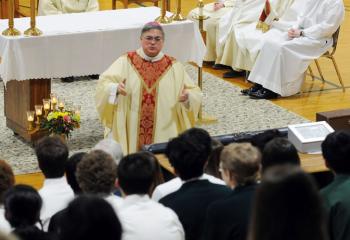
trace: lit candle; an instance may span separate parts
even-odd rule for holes
[[[32,116],[28,116],[27,120],[30,122],[33,122],[34,121],[34,117]]]
[[[54,96],[51,100],[52,103],[55,104],[57,103],[57,98]]]
[[[35,112],[37,116],[41,116],[42,114],[42,107],[44,106],[40,105],[35,105]]]
[[[27,111],[27,116],[28,126],[27,130],[31,131],[33,130],[34,116],[35,112],[33,111]]]
[[[58,106],[59,108],[63,108],[64,107],[64,103],[62,102],[60,102]]]

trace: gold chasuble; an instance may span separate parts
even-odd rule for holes
[[[124,154],[132,153],[138,151],[144,144],[148,144],[160,142],[165,142],[194,125],[201,103],[202,95],[199,88],[194,84],[185,71],[183,65],[173,58],[161,53],[155,60],[149,61],[141,49],[122,56],[105,72],[101,75],[97,85],[96,98],[96,105],[102,122],[105,127],[105,137],[112,137],[122,145]],[[127,96],[116,95],[116,90],[117,84],[125,81]],[[189,93],[189,100],[181,104],[178,100],[184,87]]]

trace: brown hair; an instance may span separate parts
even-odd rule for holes
[[[3,196],[6,190],[7,190],[15,184],[15,181],[14,174],[11,167],[6,161],[2,160],[0,160],[0,203],[3,203]]]

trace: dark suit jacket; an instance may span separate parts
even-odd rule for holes
[[[184,183],[179,190],[164,197],[159,202],[168,207],[174,210],[182,224],[184,228],[185,232],[185,240],[193,240],[200,239],[203,231],[204,223],[207,207],[213,202],[220,199],[224,198],[229,195],[231,191],[228,187],[221,185],[211,183],[207,180],[195,180]]]
[[[247,231],[250,219],[250,216],[252,208],[252,204],[256,188],[256,184],[252,185],[246,186],[240,186],[236,187],[228,197],[222,200],[217,201],[211,204],[208,208],[206,218],[204,231],[203,236],[203,240],[245,240],[247,236]]]
[[[328,226],[331,240],[350,240],[350,175],[345,175],[337,174],[333,182],[321,190],[321,195],[323,198],[325,207],[328,214]]]

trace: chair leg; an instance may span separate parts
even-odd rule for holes
[[[325,82],[325,80],[322,72],[318,61],[319,60],[315,59],[315,63],[318,70],[320,76],[323,82],[324,84]]]
[[[345,92],[345,88],[344,84],[342,80],[342,78],[340,74],[339,70],[334,57],[332,56],[330,56],[331,59],[335,68],[338,78],[343,90],[343,92]]]
[[[313,81],[315,80],[315,76],[314,75],[311,67],[309,66],[308,65],[308,69],[312,78],[312,82]]]

